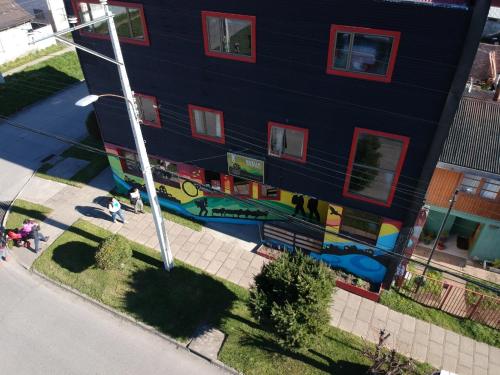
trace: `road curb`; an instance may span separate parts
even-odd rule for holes
[[[111,313],[116,317],[131,323],[149,333],[153,334],[170,343],[176,346],[176,349],[182,349],[203,359],[231,374],[238,375],[243,374],[226,365],[222,362],[218,360],[214,360],[206,356],[201,353],[188,348],[188,343],[185,344],[167,335],[160,332],[153,327],[138,320],[126,314],[116,310],[98,301],[93,299],[77,290],[52,279],[36,270],[32,268],[27,270],[49,283],[55,286],[73,294],[85,301],[90,303],[104,311]]]

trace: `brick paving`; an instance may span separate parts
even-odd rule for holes
[[[42,226],[43,235],[50,235],[50,241],[44,246],[49,246],[52,242],[76,221],[81,218],[109,231],[123,235],[131,240],[155,249],[159,251],[159,245],[152,216],[151,214],[136,214],[125,211],[126,224],[112,222],[107,209],[107,194],[115,186],[109,171],[105,171],[94,179],[90,185],[79,188],[41,179],[37,177],[33,178],[23,192],[20,198],[52,208],[52,212]],[[262,267],[268,261],[251,251],[258,245],[253,242],[248,242],[226,234],[204,227],[200,232],[173,222],[166,220],[166,226],[172,251],[175,258],[205,271],[211,274],[228,280],[245,288],[249,287],[255,274],[259,273]],[[16,257],[25,267],[30,268],[36,257],[35,253],[22,248],[17,248],[12,251]],[[43,192],[39,187],[43,184]]]
[[[391,334],[386,343],[389,348],[394,349],[400,353],[413,358],[421,362],[426,362],[437,368],[444,369],[460,375],[500,375],[500,349],[481,343],[434,325],[394,311],[385,306],[347,292],[341,289],[336,289],[331,308],[331,325],[354,334],[374,343],[378,342],[378,333],[380,329],[384,329]]]

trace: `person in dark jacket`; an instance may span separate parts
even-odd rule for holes
[[[309,219],[312,220],[314,215],[316,221],[320,222],[320,215],[318,211],[318,203],[319,203],[317,199],[313,197],[310,197],[307,204],[307,208],[309,211]]]

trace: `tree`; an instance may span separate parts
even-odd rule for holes
[[[276,260],[264,266],[260,274],[255,277],[255,282],[250,291],[249,306],[255,318],[276,335],[278,343],[287,348],[299,348],[308,345],[313,337],[321,333],[329,324],[329,314],[328,307],[330,303],[334,285],[333,272],[322,263],[318,262],[300,251],[297,251],[293,254],[286,252]]]

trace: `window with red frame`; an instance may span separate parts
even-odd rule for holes
[[[307,161],[306,160],[308,137],[308,129],[301,128],[293,126],[269,122],[268,127],[268,153],[273,156],[303,162]]]
[[[406,154],[409,141],[408,137],[364,129],[356,128],[354,134],[344,190],[344,196],[358,199],[388,207],[391,205],[395,190]]]
[[[331,74],[386,82],[390,82],[391,80],[400,39],[400,32],[338,25],[332,25],[331,28],[328,58],[327,73]]]
[[[233,177],[233,194],[246,197],[250,197],[252,194],[252,182],[238,177]]]
[[[191,129],[193,137],[212,141],[220,143],[225,143],[223,113],[217,110],[191,105],[188,106],[189,110]]]
[[[160,114],[159,114],[157,101],[155,97],[142,94],[135,93],[135,97],[141,121],[143,124],[151,126],[161,128]]]
[[[121,41],[131,43],[148,45],[149,41],[142,4],[109,1],[109,7],[114,17],[118,36]],[[81,22],[88,22],[104,16],[104,7],[97,1],[88,0],[86,1],[74,1],[75,7]],[[108,38],[109,33],[107,21],[102,21],[82,29],[82,33],[91,36]]]
[[[202,25],[203,31],[205,55],[213,57],[224,58],[254,63],[256,61],[255,44],[255,30],[256,18],[253,16],[214,12],[206,11],[202,11]]]

